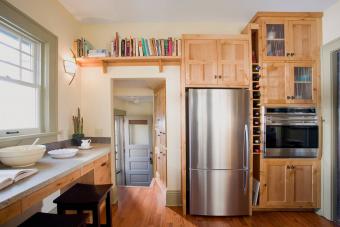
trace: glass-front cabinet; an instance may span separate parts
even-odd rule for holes
[[[316,81],[314,73],[315,69],[311,63],[291,63],[290,68],[289,79],[291,88],[289,89],[290,93],[287,99],[290,99],[290,103],[302,103],[300,104],[308,103],[312,103],[316,102],[316,85],[317,81]]]
[[[319,44],[320,42],[320,38],[317,33],[317,25],[316,20],[310,19],[311,20],[299,19],[267,19],[262,21],[262,30],[263,60],[270,60],[268,61],[277,60],[312,60],[318,58],[320,54],[320,48]]]
[[[263,29],[263,46],[264,52],[263,50],[264,57],[263,55],[264,60],[282,60],[286,58],[286,45],[287,33],[286,28],[287,28],[285,20],[265,20],[262,27]]]

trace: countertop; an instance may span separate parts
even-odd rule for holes
[[[92,144],[93,148],[90,150],[79,150],[76,156],[71,158],[65,159],[53,159],[47,154],[33,166],[27,168],[37,168],[39,171],[35,174],[15,183],[4,189],[0,191],[0,209],[1,209],[14,202],[36,191],[54,181],[58,178],[62,177],[101,157],[110,152],[110,144]],[[7,169],[9,168],[2,165],[1,164],[0,169]]]

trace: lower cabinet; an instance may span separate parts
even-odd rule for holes
[[[263,159],[261,167],[261,183],[260,206],[264,208],[318,208],[320,205],[320,161],[318,160],[279,159]]]
[[[97,184],[111,184],[111,167],[110,169],[111,164],[110,155],[106,155],[94,162],[94,183]]]

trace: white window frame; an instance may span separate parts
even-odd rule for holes
[[[19,65],[8,62],[0,59],[0,62],[19,68],[20,76],[19,80],[8,77],[4,77],[0,76],[0,80],[28,87],[36,88],[36,97],[37,105],[36,114],[37,128],[16,128],[10,129],[0,130],[0,138],[3,137],[19,136],[35,134],[42,133],[44,130],[44,113],[42,110],[42,102],[43,98],[42,87],[42,78],[41,67],[42,63],[41,56],[41,42],[35,39],[24,33],[17,30],[16,29],[5,24],[0,21],[0,29],[5,31],[15,36],[19,39],[19,49],[11,46],[5,43],[0,40],[0,43],[12,49],[19,51]],[[33,57],[34,59],[33,66],[33,70],[26,68],[22,66],[22,54]],[[33,71],[34,77],[34,82],[30,83],[22,80],[22,69],[26,70]],[[23,39],[34,44],[33,54],[28,54],[22,50],[22,45]]]

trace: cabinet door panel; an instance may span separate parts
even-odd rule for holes
[[[216,85],[218,81],[217,78],[217,42],[214,40],[185,40],[185,56],[186,78],[186,85]]]
[[[288,57],[286,57],[286,53],[287,29],[287,24],[285,19],[274,19],[264,18],[262,24],[262,42],[263,48],[262,52],[263,56],[263,60],[284,60]]]
[[[249,71],[250,73],[249,64],[249,45],[248,41],[236,40],[219,40],[218,43],[218,75],[222,77],[219,79],[219,83],[226,86],[249,86]]]
[[[315,104],[317,100],[317,82],[315,73],[316,69],[313,63],[292,63],[288,65],[290,66],[289,73],[289,96],[294,97],[288,102],[296,104]]]
[[[261,84],[263,93],[263,100],[265,104],[284,104],[286,103],[287,93],[287,85],[288,87],[287,80],[287,65],[284,63],[264,63],[263,66],[263,76],[261,80]]]
[[[297,161],[290,164],[294,167],[290,170],[294,172],[292,181],[293,189],[291,197],[292,204],[297,207],[311,207],[316,208],[318,205],[318,178],[319,168],[318,161]]]
[[[289,47],[288,48],[290,53],[294,55],[289,58],[292,60],[311,60],[319,57],[320,53],[319,54],[320,49],[319,44],[317,40],[316,25],[316,20],[292,20],[288,22],[289,26],[289,39],[288,43]]]
[[[289,190],[290,192],[289,183],[289,173],[287,170],[287,162],[283,160],[269,160],[263,162],[264,166],[263,167],[263,180],[261,177],[261,180],[263,183],[262,191],[260,199],[261,199],[261,206],[268,207],[283,206],[289,204]]]

